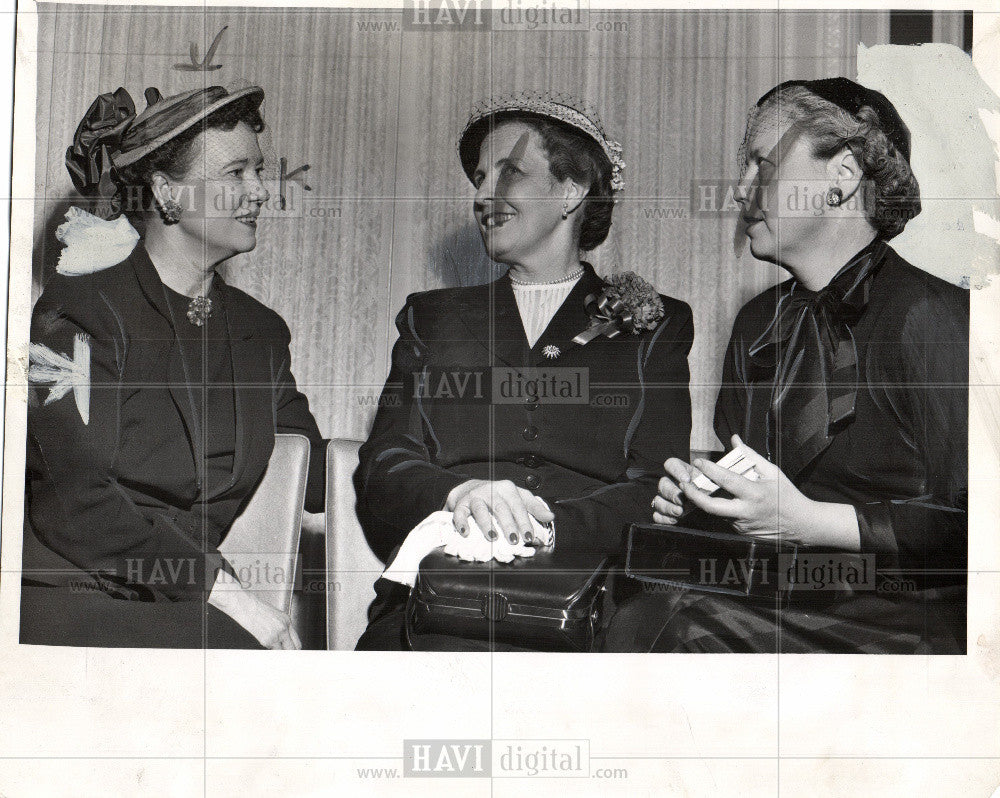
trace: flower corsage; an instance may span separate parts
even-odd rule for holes
[[[585,307],[590,317],[590,326],[573,338],[573,342],[583,346],[602,334],[612,339],[624,331],[637,335],[646,330],[653,330],[664,316],[663,303],[655,288],[648,282],[633,272],[629,271],[612,274],[604,279],[606,284],[601,293],[588,295],[585,300]]]

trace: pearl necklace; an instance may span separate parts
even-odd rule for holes
[[[580,267],[577,271],[567,277],[552,281],[534,282],[520,280],[508,273],[509,278],[514,285],[525,286],[537,286],[558,285],[578,280],[584,273],[584,268]]]

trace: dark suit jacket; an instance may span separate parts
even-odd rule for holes
[[[322,509],[325,442],[289,370],[289,330],[281,318],[256,300],[216,278],[228,319],[235,378],[236,446],[233,479],[208,494],[204,487],[201,411],[185,375],[191,372],[180,347],[162,283],[141,242],[124,262],[89,275],[72,277],[57,275],[48,284],[32,312],[31,342],[72,357],[75,335],[86,334],[91,349],[89,419],[85,424],[71,393],[49,402],[47,384],[30,385],[27,456],[28,501],[24,563],[25,580],[65,585],[68,577],[83,571],[95,579],[99,588],[124,598],[198,599],[211,588],[219,568],[226,566],[216,548],[260,481],[272,452],[275,432],[305,433],[313,443],[307,506]]]
[[[967,477],[969,292],[919,270],[890,249],[872,279],[868,303],[851,330],[858,351],[859,379],[854,418],[835,432],[828,447],[800,472],[786,474],[805,495],[815,500],[853,505],[858,517],[862,552],[877,554],[879,567],[907,569],[918,584],[963,581],[967,557]],[[760,453],[767,451],[768,417],[774,371],[754,365],[747,350],[771,322],[779,299],[792,288],[789,280],[753,298],[738,314],[724,363],[723,383],[716,409],[715,424],[718,435],[726,444],[734,432]],[[952,569],[954,573],[932,581],[925,569]]]
[[[396,321],[400,336],[393,350],[391,369],[370,436],[362,448],[356,480],[360,516],[376,552],[385,557],[423,517],[442,508],[451,489],[469,479],[510,480],[547,500],[556,517],[556,548],[613,552],[619,546],[626,523],[650,517],[650,503],[667,457],[688,458],[691,418],[687,356],[693,340],[692,312],[686,303],[664,296],[665,316],[654,331],[598,338],[581,347],[571,340],[588,326],[584,297],[600,291],[604,283],[587,263],[584,274],[533,348],[528,346],[510,281],[506,276],[488,285],[430,291],[410,296]],[[541,378],[534,392],[526,381]]]

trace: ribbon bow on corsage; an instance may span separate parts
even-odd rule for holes
[[[659,295],[651,284],[632,272],[614,273],[605,279],[606,287],[598,294],[589,294],[585,300],[585,308],[591,319],[589,327],[574,337],[573,342],[580,345],[585,345],[601,334],[612,339],[624,331],[637,335],[644,330],[653,330],[664,315],[663,303]]]

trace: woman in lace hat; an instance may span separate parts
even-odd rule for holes
[[[98,96],[81,122],[65,158],[74,183],[94,213],[73,207],[57,234],[67,246],[34,309],[31,327],[27,464],[28,490],[23,577],[21,642],[61,645],[297,648],[300,644],[289,618],[220,574],[236,576],[217,548],[264,474],[277,431],[307,434],[314,446],[307,502],[312,510],[322,507],[324,442],[289,370],[289,329],[277,314],[223,280],[215,269],[230,257],[255,249],[259,211],[269,195],[262,181],[260,87],[229,92],[218,86],[164,98],[154,88],[146,91],[147,108],[138,115],[126,89]]]
[[[569,97],[524,93],[491,99],[472,114],[459,140],[460,164],[476,190],[471,209],[490,258],[509,267],[500,280],[484,285],[411,294],[396,320],[399,336],[373,430],[361,450],[357,481],[359,513],[377,552],[392,563],[377,585],[378,596],[358,648],[403,648],[403,604],[421,556],[438,545],[464,559],[510,561],[546,544],[565,551],[617,552],[628,522],[646,516],[665,457],[687,457],[691,422],[687,357],[693,338],[692,312],[686,303],[661,295],[633,273],[616,274],[603,281],[580,255],[601,245],[610,230],[615,195],[624,185],[620,145],[608,138],[597,115]],[[525,385],[520,379],[527,369],[585,373],[591,392],[568,402],[545,392],[546,384]],[[413,646],[444,648],[476,647],[458,639],[423,639]],[[597,393],[618,397],[601,404]]]
[[[793,277],[750,301],[737,315],[725,362],[714,422],[719,439],[743,450],[754,466],[746,475],[733,474],[707,461],[669,460],[654,505],[654,520],[671,525],[688,506],[725,520],[739,533],[753,538],[781,540],[805,546],[798,569],[774,575],[795,584],[787,607],[778,610],[773,600],[757,602],[698,591],[645,594],[620,609],[608,632],[607,649],[642,651],[908,653],[959,653],[965,651],[969,293],[910,265],[888,243],[920,209],[919,187],[910,165],[910,133],[892,104],[881,94],[844,78],[784,82],[762,97],[750,114],[742,155],[743,174],[737,197],[753,255],[786,268]],[[700,471],[730,495],[712,497],[693,483]]]

